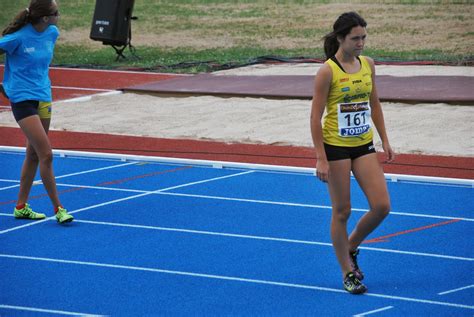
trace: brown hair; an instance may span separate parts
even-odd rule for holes
[[[337,37],[344,37],[351,32],[352,28],[357,26],[366,27],[367,25],[366,21],[358,14],[355,12],[347,12],[340,15],[333,25],[333,31],[324,37],[324,48],[325,54],[328,59],[334,56],[337,51],[339,47],[339,42],[337,41]]]
[[[34,24],[38,23],[43,16],[48,16],[53,14],[52,9],[53,0],[31,0],[29,6],[18,13],[10,24],[3,30],[2,35],[4,36],[13,33],[17,31],[27,24],[30,23]]]

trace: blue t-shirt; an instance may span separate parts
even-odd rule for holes
[[[59,31],[57,27],[53,25],[48,26],[43,32],[38,32],[31,24],[27,24],[15,33],[9,34],[0,39],[0,49],[6,52],[4,77],[3,82],[4,89],[11,102],[15,103],[27,100],[34,100],[48,102],[52,101],[51,88],[51,82],[49,78],[49,66],[52,60],[55,43],[59,35]]]

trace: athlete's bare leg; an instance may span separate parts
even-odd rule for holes
[[[38,115],[32,115],[17,122],[27,138],[27,146],[26,155],[21,172],[20,187],[18,198],[18,204],[22,204],[27,202],[36,171],[39,165],[41,178],[50,199],[54,207],[60,206],[61,204],[58,197],[52,164],[53,158],[51,147],[47,133],[48,133],[50,124],[50,119],[40,119]]]
[[[332,205],[331,232],[331,236],[337,259],[340,265],[343,277],[352,270],[349,257],[349,243],[347,229],[347,222],[351,213],[350,190],[350,183],[351,161],[350,159],[330,161],[330,170],[328,184]]]
[[[352,163],[352,170],[355,177],[366,196],[368,200],[370,208],[369,212],[364,215],[359,221],[349,238],[349,248],[353,252],[364,240],[384,219],[389,214],[390,208],[390,201],[386,182],[382,168],[377,158],[377,153],[372,153],[355,159]]]

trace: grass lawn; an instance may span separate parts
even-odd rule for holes
[[[54,64],[59,65],[105,68],[137,68],[155,71],[196,73],[205,72],[261,61],[270,56],[290,61],[301,58],[308,59],[324,59],[321,38],[330,31],[337,16],[346,11],[358,11],[368,22],[368,38],[365,53],[378,61],[428,61],[456,65],[472,65],[474,58],[474,6],[471,1],[327,1],[228,1],[210,0],[178,1],[136,0],[133,15],[139,19],[132,21],[132,42],[140,59],[133,59],[127,49],[125,53],[129,58],[115,62],[115,51],[110,47],[89,39],[95,0],[57,0],[61,11],[60,27],[61,33],[56,49]],[[27,6],[28,1],[3,0],[0,26],[5,27],[19,10]]]

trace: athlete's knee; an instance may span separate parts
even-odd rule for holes
[[[26,155],[26,159],[29,161],[37,163],[39,160],[37,153],[33,150],[29,150],[31,151],[27,151]]]
[[[48,166],[52,165],[53,159],[53,155],[52,150],[48,150],[42,153],[41,154],[39,158],[40,164],[42,164]]]
[[[383,219],[387,217],[389,215],[391,207],[389,201],[378,202],[373,208],[371,208],[373,212],[375,212],[379,217]]]
[[[332,207],[332,216],[334,220],[341,222],[347,222],[351,214],[351,204],[349,203],[344,203],[342,204],[338,204]]]

